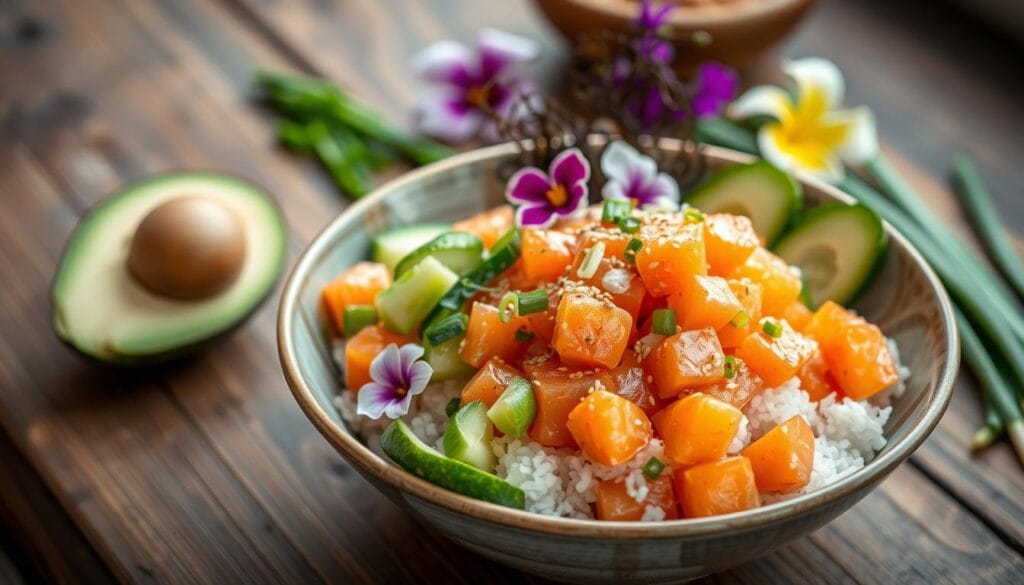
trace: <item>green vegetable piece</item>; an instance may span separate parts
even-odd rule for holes
[[[633,234],[638,232],[641,226],[641,223],[639,219],[630,216],[621,219],[618,223],[619,229],[628,234]]]
[[[451,417],[459,410],[460,406],[460,398],[456,397],[450,400],[446,406],[445,410],[446,416]]]
[[[632,238],[627,244],[624,251],[624,260],[631,264],[635,263],[637,253],[641,250],[643,243],[639,238]]]
[[[384,264],[393,274],[399,262],[415,250],[442,234],[450,230],[450,226],[446,224],[419,224],[410,226],[396,228],[380,233],[374,238],[371,251],[371,260]]]
[[[780,323],[769,320],[765,320],[762,325],[763,332],[771,337],[776,338],[781,337],[784,331],[783,327]]]
[[[523,435],[532,423],[536,415],[536,399],[528,381],[520,377],[513,377],[509,382],[506,388],[487,412],[487,416],[502,433],[514,437],[519,437]]]
[[[492,471],[497,461],[490,445],[493,439],[493,426],[487,415],[486,405],[481,401],[473,401],[459,409],[448,421],[443,440],[445,454],[450,458],[467,463],[487,472]]]
[[[397,333],[408,334],[430,313],[447,292],[458,280],[458,276],[433,257],[428,256],[394,282],[377,296],[376,305],[384,326]]]
[[[608,199],[603,203],[601,222],[608,224],[614,224],[631,215],[633,208],[633,201],[630,199]]]
[[[739,360],[735,356],[727,355],[724,359],[724,375],[727,379],[731,379],[735,377],[738,371],[739,365]]]
[[[462,462],[444,456],[430,448],[414,435],[407,425],[400,420],[395,420],[383,433],[380,440],[381,449],[397,464],[409,472],[427,481],[460,494],[496,504],[518,509],[525,509],[525,495],[522,489],[494,475]]]
[[[749,314],[746,310],[741,309],[737,313],[730,321],[730,324],[738,328],[746,327],[751,318]]]
[[[343,316],[343,333],[345,337],[352,337],[362,329],[367,326],[376,324],[378,321],[378,316],[375,307],[364,305],[355,305],[346,307]]]
[[[476,235],[464,232],[448,232],[439,235],[415,249],[404,257],[395,267],[393,272],[394,278],[398,278],[426,257],[430,255],[459,275],[464,275],[476,268],[482,261],[483,243]]]
[[[642,468],[642,473],[649,479],[657,479],[666,467],[665,464],[655,457],[651,457],[644,465]]]
[[[424,336],[428,343],[435,345],[441,344],[453,338],[461,336],[466,332],[468,325],[468,316],[464,313],[457,313],[435,323],[425,330]]]
[[[677,320],[675,311],[671,309],[658,309],[653,312],[652,319],[652,332],[656,334],[669,336],[676,334],[676,326]]]
[[[604,256],[606,246],[604,242],[599,241],[585,251],[583,260],[577,270],[577,276],[584,279],[592,278],[596,273]]]
[[[460,357],[459,350],[464,336],[460,335],[436,345],[432,344],[428,340],[424,340],[424,359],[432,368],[431,381],[458,380],[468,379],[477,371]]]

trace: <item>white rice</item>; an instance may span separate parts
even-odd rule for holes
[[[810,481],[803,489],[785,494],[761,493],[763,503],[780,501],[820,489],[862,468],[886,443],[884,427],[892,413],[891,400],[901,395],[911,371],[900,364],[899,381],[869,401],[837,400],[833,393],[815,404],[800,386],[799,378],[794,378],[775,388],[765,390],[753,398],[745,409],[737,432],[728,449],[728,454],[736,454],[775,426],[796,415],[802,416],[815,432],[815,451]],[[539,514],[577,518],[593,518],[593,504],[596,500],[596,486],[599,481],[623,481],[628,494],[639,503],[644,503],[651,490],[641,469],[653,456],[664,462],[664,443],[655,438],[629,461],[610,467],[588,461],[575,450],[546,448],[525,437],[516,439],[505,436],[494,439],[492,448],[498,461],[494,471],[498,476],[523,489],[526,497],[526,509]],[[459,395],[463,382],[450,381],[431,384],[413,403],[409,413],[402,418],[414,433],[427,444],[441,452],[444,428],[448,419],[445,409],[450,400]],[[372,420],[356,415],[355,393],[343,392],[336,402],[344,421],[376,452],[380,453],[379,436],[390,420]],[[640,521],[662,521],[666,514],[658,506],[646,505]],[[888,340],[894,357],[899,364],[899,355],[895,343]],[[336,359],[342,355],[336,346]]]

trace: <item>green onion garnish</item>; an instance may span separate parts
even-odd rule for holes
[[[643,245],[642,241],[636,238],[632,238],[628,243],[624,251],[624,259],[630,263],[635,263],[636,257]]]
[[[363,328],[367,326],[376,324],[378,321],[378,316],[375,307],[368,305],[354,305],[345,308],[343,315],[343,333],[346,337],[350,337],[356,334]]]
[[[648,479],[656,479],[665,469],[665,464],[655,457],[651,457],[644,465],[642,468],[642,472]]]
[[[640,220],[634,217],[630,216],[619,220],[618,225],[623,232],[631,234],[638,232],[641,226]]]
[[[745,310],[742,309],[730,320],[730,324],[738,328],[744,327],[748,324],[750,320],[750,316]]]
[[[549,299],[547,293],[544,289],[538,289],[533,291],[522,293],[509,292],[502,297],[498,304],[499,318],[502,323],[507,323],[516,315],[520,316],[547,310],[549,303]]]
[[[516,340],[525,343],[527,343],[534,339],[535,335],[532,331],[528,331],[520,328],[516,330],[515,335]]]
[[[605,242],[597,242],[595,245],[586,250],[583,260],[577,270],[577,274],[580,278],[587,279],[592,278],[596,273],[604,256],[605,248]]]
[[[738,371],[739,362],[736,357],[731,355],[727,355],[724,359],[724,374],[726,378],[730,379],[735,377]]]
[[[774,338],[781,337],[784,331],[782,326],[780,323],[769,320],[765,320],[762,327],[764,332],[768,335]]]
[[[508,246],[512,246],[516,253],[518,255],[521,244],[520,236],[518,228],[512,227],[496,241],[494,245],[490,249],[490,257],[496,256],[497,252]]]
[[[601,220],[604,223],[608,223],[615,224],[632,213],[633,203],[632,199],[609,199],[604,202]]]
[[[684,221],[688,223],[695,223],[704,221],[705,217],[701,212],[694,208],[687,208],[684,212]]]
[[[661,335],[674,335],[676,332],[676,315],[674,310],[670,309],[658,309],[653,312],[652,332]]]
[[[460,398],[456,397],[451,399],[448,403],[445,408],[446,415],[450,418],[459,410],[460,406]]]
[[[468,324],[468,316],[464,313],[456,313],[438,321],[428,327],[424,333],[424,337],[431,346],[436,346],[449,340],[464,334],[466,332]]]

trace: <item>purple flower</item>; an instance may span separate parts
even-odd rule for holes
[[[516,212],[516,224],[523,227],[550,227],[558,218],[571,218],[583,212],[587,203],[588,183],[590,176],[590,164],[578,148],[571,148],[558,154],[551,163],[548,174],[535,167],[527,167],[518,171],[509,179],[506,189],[506,200],[519,207]]]
[[[418,360],[424,353],[424,348],[415,344],[405,344],[399,349],[393,342],[374,358],[370,366],[370,375],[373,381],[365,384],[358,390],[357,405],[357,413],[376,420],[385,414],[388,418],[395,419],[407,413],[409,409],[412,397],[423,392],[432,375],[432,369],[428,363]]]
[[[655,62],[668,63],[674,60],[675,52],[672,43],[666,39],[664,32],[667,28],[670,15],[675,8],[674,4],[670,2],[662,3],[656,6],[652,0],[642,0],[640,8],[640,12],[633,23],[635,28],[644,33],[639,41],[638,52]]]
[[[665,173],[659,173],[657,164],[652,158],[640,153],[626,142],[616,141],[607,146],[601,158],[600,165],[606,180],[602,193],[605,199],[633,199],[638,207],[654,206],[677,209],[680,197],[678,185],[672,177]]]
[[[640,8],[640,13],[634,21],[636,27],[653,32],[659,32],[661,28],[667,24],[672,11],[675,9],[674,3],[670,2],[661,3],[656,6],[654,0],[642,0]]]
[[[713,116],[719,114],[723,109],[736,95],[739,83],[738,77],[735,71],[721,64],[713,62],[708,62],[701,65],[698,71],[693,101],[693,110],[697,117]]]
[[[493,29],[485,29],[479,32],[475,51],[460,43],[448,40],[438,42],[424,49],[413,58],[413,71],[432,85],[420,97],[416,106],[418,126],[422,133],[453,143],[465,141],[479,134],[496,134],[487,114],[492,113],[502,118],[510,115],[518,93],[530,86],[519,66],[537,55],[537,45],[531,40]]]

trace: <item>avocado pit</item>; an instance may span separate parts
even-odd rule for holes
[[[127,262],[129,272],[138,283],[155,294],[176,300],[195,301],[210,298],[227,289],[237,278],[245,262],[246,246],[244,225],[234,212],[213,198],[194,195],[187,195],[174,198],[156,207],[141,221],[132,238]]]

